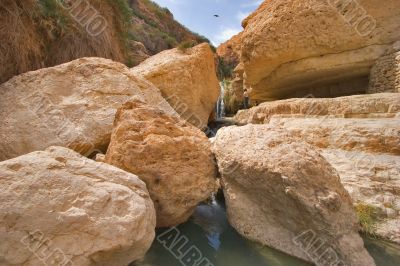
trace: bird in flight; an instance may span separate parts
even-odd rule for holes
[[[220,16],[216,14],[213,16],[218,18]]]

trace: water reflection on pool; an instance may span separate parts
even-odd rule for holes
[[[190,256],[182,257],[186,250],[195,250],[199,254],[201,253],[201,263],[195,266],[302,266],[310,265],[310,264],[289,256],[273,249],[256,244],[241,237],[229,224],[226,217],[225,207],[222,200],[214,200],[209,204],[200,205],[196,210],[190,221],[174,229],[164,229],[157,231],[157,237],[143,262],[133,264],[136,266],[175,266],[179,265],[188,266],[195,265],[190,261]],[[374,258],[378,266],[400,266],[400,248],[394,245],[369,239],[365,239],[366,246],[370,253]],[[178,244],[172,248],[170,244],[172,238],[179,239]]]

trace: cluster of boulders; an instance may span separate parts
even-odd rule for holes
[[[218,97],[219,85],[217,80],[212,50],[206,43],[184,51],[174,49],[155,56],[136,69],[128,69],[125,65],[101,58],[82,58],[65,64],[20,75],[0,85],[0,116],[2,123],[0,130],[0,180],[1,188],[0,219],[0,265],[38,265],[42,263],[56,265],[127,265],[131,262],[142,258],[154,240],[156,227],[175,226],[186,221],[199,203],[205,200],[218,189],[216,165],[209,140],[201,130],[206,125]],[[162,86],[162,82],[150,77],[159,75],[158,71],[167,71],[163,77],[166,85],[171,80],[180,81],[176,91]],[[193,125],[180,117],[193,117]],[[174,102],[173,108],[168,102],[171,98]]]
[[[161,53],[131,70],[118,63],[101,58],[83,58],[55,67],[27,73],[16,77],[0,86],[0,112],[3,124],[0,128],[1,143],[0,181],[1,185],[0,223],[0,259],[8,265],[32,265],[45,262],[73,263],[77,265],[125,265],[143,257],[154,239],[155,227],[171,227],[186,222],[198,204],[206,199],[222,185],[226,198],[230,223],[244,236],[292,255],[318,264],[305,243],[296,240],[306,232],[311,232],[324,243],[323,258],[352,265],[373,265],[373,261],[364,248],[358,233],[357,218],[349,195],[341,183],[337,172],[312,144],[301,142],[296,134],[285,129],[265,126],[230,127],[221,131],[212,144],[201,130],[206,124],[217,95],[218,86],[211,49],[205,44],[184,51],[174,50]],[[385,101],[376,109],[388,115],[397,110],[397,105],[387,106]],[[223,182],[218,181],[218,168]]]
[[[229,58],[234,54],[241,60],[234,70],[234,78],[231,82],[233,90],[239,96],[247,88],[254,108],[239,111],[234,120],[243,127],[225,128],[218,132],[213,147],[221,174],[230,223],[244,236],[319,265],[369,265],[374,263],[364,251],[355,230],[357,220],[354,216],[353,206],[369,224],[361,223],[361,229],[387,240],[400,243],[400,111],[399,77],[400,1],[388,0],[384,6],[375,1],[275,0],[263,2],[257,10],[242,22],[243,32],[222,45],[220,50],[232,49],[220,55]]]

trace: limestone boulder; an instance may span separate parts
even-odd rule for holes
[[[209,118],[215,107],[220,91],[219,83],[216,74],[214,55],[209,45],[205,43],[185,50],[175,49],[164,51],[146,60],[138,66],[131,69],[131,72],[142,76],[159,88],[163,96],[178,113],[185,119],[197,127],[202,129],[206,127]]]
[[[169,115],[158,108],[147,105],[137,99],[132,99],[126,103],[118,110],[115,121],[110,145],[106,154],[105,162],[137,175],[146,183],[157,212],[157,227],[164,227],[174,226],[184,222],[189,218],[198,204],[209,197],[216,188],[216,169],[214,160],[211,150],[211,145],[206,135],[197,128],[180,118]]]
[[[242,235],[250,239],[279,250],[290,255],[321,265],[374,265],[374,261],[364,248],[362,239],[358,234],[357,218],[349,195],[340,182],[338,173],[316,149],[293,136],[290,132],[265,125],[248,125],[241,127],[230,127],[221,129],[217,134],[213,148],[215,153],[222,178],[224,192],[227,206],[228,218],[232,226]]]
[[[155,235],[155,210],[145,184],[136,176],[112,166],[90,160],[69,149],[58,147],[50,147],[44,151],[38,151],[9,160],[0,162],[0,260],[2,265],[32,266],[37,265],[109,265],[122,266],[142,258],[151,245]]]
[[[319,97],[333,97],[360,93],[367,90],[370,71],[376,60],[386,53],[393,43],[400,39],[400,32],[397,27],[400,23],[400,2],[396,0],[387,0],[383,6],[380,1],[372,0],[346,1],[342,0],[306,0],[302,1],[292,0],[267,0],[255,12],[244,21],[245,30],[242,34],[242,60],[245,71],[245,83],[253,88],[252,99],[259,100],[283,99],[295,96],[302,97],[311,93]]]
[[[38,150],[42,150],[52,145],[68,147],[84,155],[89,155],[95,150],[105,151],[109,142],[114,118],[117,108],[130,98],[136,95],[151,104],[156,105],[170,113],[174,113],[174,111],[163,98],[157,88],[142,78],[134,76],[125,65],[101,58],[83,58],[61,65],[26,73],[15,77],[7,82],[0,85],[0,119],[2,123],[0,130],[0,161]]]

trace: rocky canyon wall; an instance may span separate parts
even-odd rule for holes
[[[369,86],[367,92],[370,93],[393,92],[400,92],[400,42],[397,42],[386,54],[377,60],[373,67],[371,71]]]
[[[365,93],[368,88],[370,72],[376,61],[387,53],[395,42],[400,40],[400,32],[398,28],[400,21],[400,2],[396,0],[387,0],[383,5],[381,1],[371,0],[350,1],[332,0],[316,0],[294,1],[273,0],[275,1],[266,1],[251,15],[243,22],[244,30],[241,34],[242,43],[241,50],[241,59],[244,69],[244,81],[245,87],[252,87],[251,99],[261,101],[299,97],[312,94],[316,97],[333,97]]]

